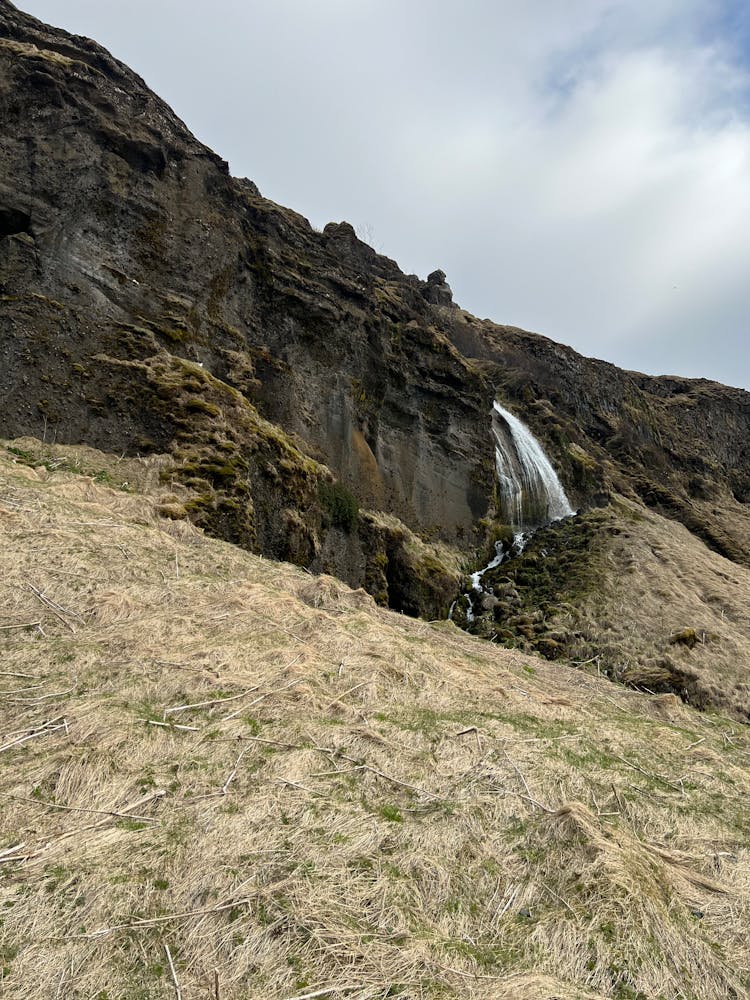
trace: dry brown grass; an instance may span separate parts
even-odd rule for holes
[[[602,679],[495,647],[445,624],[431,625],[383,611],[365,594],[206,538],[188,523],[158,517],[159,492],[131,495],[70,473],[25,467],[0,451],[0,627],[2,645],[0,763],[0,995],[8,997],[165,998],[177,995],[164,948],[168,947],[184,998],[212,997],[217,968],[221,999],[298,997],[403,998],[744,998],[750,993],[749,740],[737,723],[691,710],[673,697],[629,692]]]
[[[692,704],[718,707],[745,721],[750,718],[750,570],[711,551],[684,526],[622,499],[617,506],[622,533],[609,543],[602,588],[576,610],[577,626],[588,618],[591,626],[590,645],[581,648],[579,659],[584,659],[594,649],[604,651],[602,658],[624,681],[657,690],[668,685],[682,689]],[[685,632],[691,642],[675,641]]]

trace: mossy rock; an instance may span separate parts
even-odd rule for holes
[[[188,516],[188,510],[184,504],[177,502],[166,502],[158,505],[156,509],[160,515],[171,520],[185,520]]]
[[[485,609],[474,596],[475,619],[469,622],[454,610],[453,620],[473,634],[484,635],[506,644],[511,643],[554,660],[568,656],[575,639],[568,628],[555,625],[560,617],[574,618],[576,608],[584,598],[596,592],[606,570],[604,556],[609,544],[606,528],[612,524],[612,513],[598,509],[552,524],[535,532],[520,555],[508,557],[502,564],[482,577],[482,588],[492,593],[497,603]]]
[[[447,563],[445,554],[439,546],[425,542],[410,531],[404,524],[393,517],[373,512],[362,512],[359,520],[358,533],[367,556],[365,588],[381,603],[383,594],[387,594],[387,606],[410,615],[433,619],[446,618],[461,576],[458,568]]]
[[[327,514],[318,494],[318,482],[331,480],[330,471],[302,453],[283,429],[263,419],[244,395],[190,360],[161,352],[145,359],[134,360],[99,356],[98,360],[122,371],[130,386],[144,399],[144,407],[160,416],[158,429],[164,440],[154,442],[161,451],[172,450],[175,462],[162,472],[163,479],[186,486],[191,494],[181,503],[187,515],[207,532],[255,551],[306,564],[315,556],[321,524],[331,512],[337,521],[352,524],[352,496],[334,488]],[[296,512],[295,519],[279,517],[279,510]]]

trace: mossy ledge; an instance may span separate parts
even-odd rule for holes
[[[510,647],[538,653],[548,659],[559,659],[567,656],[578,637],[573,619],[583,599],[596,590],[603,574],[603,563],[610,535],[619,530],[609,509],[596,509],[552,524],[536,532],[520,555],[508,559],[482,577],[483,594],[473,596],[475,618],[471,623],[467,617],[468,603],[466,596],[458,598],[454,614],[455,622],[475,634]],[[490,537],[502,542],[507,551],[512,547],[512,532],[495,525]],[[471,582],[464,577],[464,585],[467,590]]]
[[[141,361],[99,356],[99,362],[128,371],[129,378],[148,399],[148,406],[170,430],[172,463],[162,471],[163,480],[187,487],[190,493],[184,504],[185,515],[211,534],[249,549],[302,565],[312,562],[319,548],[321,532],[325,530],[326,513],[320,502],[320,484],[333,480],[329,469],[303,453],[287,433],[260,416],[245,396],[192,361],[163,352]]]

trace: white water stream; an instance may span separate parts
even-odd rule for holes
[[[495,444],[495,463],[502,509],[500,514],[514,530],[513,553],[518,554],[522,551],[527,538],[538,528],[574,513],[559,479],[540,443],[525,424],[495,401],[492,413],[492,431]],[[475,616],[471,593],[483,591],[481,581],[484,574],[500,565],[510,554],[500,542],[496,542],[494,558],[482,569],[471,574],[472,589],[465,595],[467,599],[466,615],[467,621],[472,622]],[[451,618],[455,605],[454,601],[449,613]]]

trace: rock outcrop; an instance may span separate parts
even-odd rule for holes
[[[0,257],[3,414],[0,434],[28,434],[132,453],[170,451],[175,457],[174,475],[197,491],[192,515],[216,533],[270,554],[310,565],[318,558],[353,583],[363,582],[365,556],[358,538],[332,555],[317,485],[334,476],[363,506],[393,513],[412,531],[427,531],[455,544],[488,510],[493,486],[483,418],[492,400],[492,384],[464,360],[437,327],[421,292],[425,285],[361,242],[346,222],[316,233],[302,216],[263,199],[252,181],[230,179],[226,163],[199,143],[139,78],[92,41],[57,32],[3,2],[0,6],[0,87],[3,117]]]
[[[454,305],[452,291],[446,280],[446,274],[441,270],[436,270],[429,274],[427,278],[427,284],[422,290],[423,297],[429,302],[435,305],[449,306]]]

